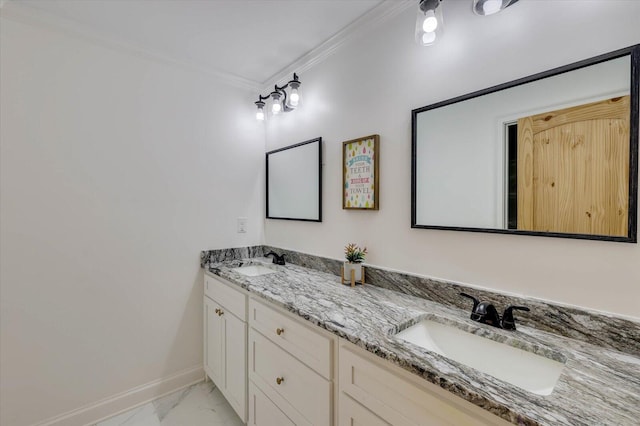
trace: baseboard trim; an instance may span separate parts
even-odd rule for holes
[[[70,411],[35,424],[32,426],[78,426],[83,425],[88,426],[141,405],[168,394],[204,380],[204,371],[202,366],[198,365],[178,372],[174,374],[155,380],[109,397]]]

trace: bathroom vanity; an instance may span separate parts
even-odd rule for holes
[[[414,296],[370,285],[353,288],[340,284],[340,276],[292,264],[274,265],[263,258],[226,260],[205,265],[205,370],[244,421],[251,425],[512,425],[633,425],[640,416],[640,357],[518,324],[517,331],[504,330],[470,321],[469,312]],[[530,389],[508,377],[497,378],[492,371],[482,371],[402,337],[403,332],[426,320],[460,331],[471,338],[480,338],[543,358],[560,366],[559,375],[538,389],[536,383]],[[219,334],[216,322],[221,317],[232,318]],[[509,360],[495,359],[495,367],[507,369]],[[221,368],[215,368],[217,355],[223,359]]]

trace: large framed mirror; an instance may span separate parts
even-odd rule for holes
[[[419,228],[545,236],[629,242],[637,242],[638,144],[640,44],[631,47],[417,109],[412,112],[412,228]]]
[[[277,219],[322,222],[322,137],[311,140],[271,151],[266,153],[266,219]]]

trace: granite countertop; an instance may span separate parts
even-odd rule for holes
[[[507,331],[471,321],[467,312],[413,296],[370,285],[352,287],[340,284],[340,277],[291,264],[283,266],[268,264],[278,272],[259,276],[249,277],[232,270],[241,263],[260,263],[261,259],[248,259],[241,261],[228,261],[209,265],[207,273],[219,276],[266,300],[271,302],[393,363],[514,424],[533,425],[637,425],[640,418],[640,358],[623,352],[604,348],[520,325],[516,331]],[[424,318],[454,325],[459,328],[558,360],[567,361],[552,394],[545,396],[537,395],[432,352],[396,338],[394,334],[418,322]]]

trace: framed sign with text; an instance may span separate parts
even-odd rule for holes
[[[379,135],[372,135],[344,142],[342,154],[343,158],[343,190],[342,201],[343,209],[379,210],[379,166]]]

